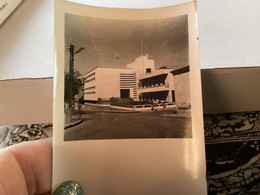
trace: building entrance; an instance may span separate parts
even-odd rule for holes
[[[130,98],[130,89],[120,89],[120,97],[123,98]]]

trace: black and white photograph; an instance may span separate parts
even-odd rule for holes
[[[208,193],[209,195],[218,194],[259,194],[260,192],[259,184],[260,176],[260,171],[259,167],[260,163],[260,141],[259,137],[260,133],[260,111],[251,111],[249,112],[234,112],[226,113],[204,114],[204,121],[206,157],[207,173]]]
[[[53,190],[57,187],[61,181],[68,180],[79,181],[82,185],[82,189],[91,194],[206,194],[205,148],[204,139],[198,37],[196,17],[197,13],[195,2],[160,8],[142,9],[108,8],[84,5],[61,0],[55,3],[55,62],[54,95],[53,146],[54,151],[53,182]]]
[[[98,18],[65,13],[65,41],[64,96],[64,141],[110,139],[167,138],[192,138],[190,91],[189,41],[188,14],[167,18],[136,20]]]

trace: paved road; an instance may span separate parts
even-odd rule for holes
[[[127,113],[118,113],[98,112],[94,112],[87,114],[82,114],[83,122],[77,126],[69,128],[65,130],[65,141],[72,140],[100,139],[115,139],[138,138],[192,138],[191,118],[164,118],[160,116],[164,113],[161,111],[156,112]]]

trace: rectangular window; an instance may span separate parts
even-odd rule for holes
[[[95,72],[85,77],[86,80],[88,78],[95,75]]]
[[[95,89],[95,86],[90,87],[84,89],[86,90],[93,89]]]
[[[130,98],[130,89],[120,89],[120,97],[123,98]]]
[[[95,92],[86,92],[83,94],[95,94]]]
[[[172,90],[172,102],[173,102],[177,101],[175,99],[175,92],[176,91]]]
[[[146,74],[150,74],[151,72],[151,68],[146,68]]]
[[[87,80],[86,79],[86,83],[91,81],[95,80],[95,76],[94,78]]]

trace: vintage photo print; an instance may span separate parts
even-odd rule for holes
[[[65,120],[64,141],[81,140],[104,139],[158,138],[192,138],[190,87],[189,43],[188,14],[171,17],[150,19],[112,19],[83,16],[75,14],[65,13],[65,41],[64,96],[64,115]]]
[[[259,167],[260,163],[260,141],[259,137],[260,133],[260,111],[251,111],[249,112],[232,112],[226,113],[204,114],[204,130],[205,136],[206,158],[207,171],[208,193],[209,195],[214,194],[260,194],[259,184],[260,178],[260,171]]]
[[[196,3],[192,2],[168,7],[148,9],[128,9],[95,7],[59,0],[55,2],[55,59],[53,142],[53,175],[52,186],[54,191],[63,181],[74,180],[80,183],[84,192],[91,194],[187,194],[206,194],[206,182],[205,149],[204,140],[198,40],[196,17]]]

